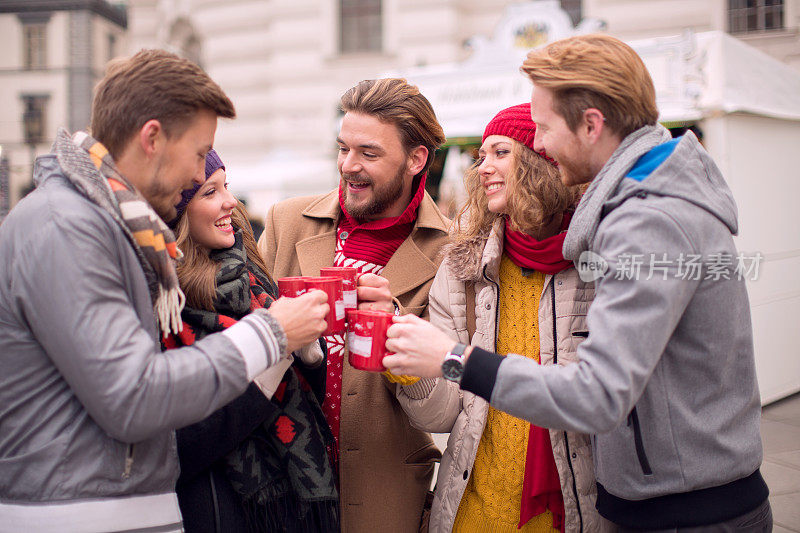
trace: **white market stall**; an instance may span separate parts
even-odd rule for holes
[[[789,333],[800,330],[800,210],[796,204],[800,194],[800,177],[795,160],[800,144],[800,73],[724,32],[686,33],[682,35],[628,43],[643,57],[656,87],[661,121],[670,127],[693,125],[703,132],[703,143],[722,170],[738,201],[740,230],[736,245],[742,253],[763,255],[757,279],[748,282],[754,330],[757,368],[763,404],[800,391],[800,345]],[[485,125],[499,109],[529,100],[532,85],[518,70],[528,50],[557,39],[601,29],[601,23],[586,20],[575,29],[556,1],[539,1],[509,6],[492,39],[472,39],[473,55],[464,62],[429,66],[384,73],[409,79],[429,98],[449,139],[479,139]],[[444,186],[460,183],[464,162],[463,158],[456,164],[445,163]],[[450,149],[447,157],[459,155],[457,150]]]
[[[226,164],[232,192],[247,196],[249,214],[259,220],[263,220],[267,213],[267,209],[275,203],[286,198],[310,194],[310,191],[327,191],[336,184],[335,160],[322,157],[311,157],[299,151],[285,149],[283,150],[274,150],[267,155],[252,161],[246,159],[240,160],[233,158]],[[265,183],[269,183],[271,187],[265,188]]]

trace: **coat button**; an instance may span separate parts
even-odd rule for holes
[[[468,472],[466,469],[463,473],[463,479],[466,480],[467,480],[469,476],[468,477]]]
[[[342,231],[339,236],[341,240],[346,240],[349,236],[349,232],[347,231]]]
[[[485,307],[486,310],[490,310],[491,308],[491,304],[486,304]]]
[[[577,455],[574,451],[571,455],[573,459],[576,459],[577,457]]]

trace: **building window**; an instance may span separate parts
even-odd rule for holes
[[[729,33],[740,33],[759,32],[782,29],[784,25],[784,0],[729,0]]]
[[[22,98],[24,105],[23,117],[24,139],[25,145],[34,146],[43,143],[46,139],[46,126],[47,122],[46,107],[49,96],[45,95],[23,95]]]
[[[576,26],[582,19],[582,0],[560,0],[561,7],[569,16],[573,25]]]
[[[382,17],[380,0],[340,0],[340,51],[344,53],[367,52],[379,52],[382,48]]]
[[[170,29],[168,43],[168,49],[201,66],[201,52],[202,44],[192,24],[186,18],[180,18],[174,21]]]
[[[27,23],[23,25],[23,64],[26,69],[46,68],[46,24],[42,23]]]
[[[107,61],[110,61],[116,57],[116,51],[117,45],[116,47],[117,40],[115,34],[109,33],[107,37]]]

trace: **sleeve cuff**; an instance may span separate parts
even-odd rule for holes
[[[427,398],[435,387],[437,383],[437,379],[421,379],[415,383],[408,385],[403,385],[403,391],[409,398],[417,400],[422,400]]]
[[[475,394],[485,399],[487,402],[491,400],[491,396],[495,385],[499,368],[505,357],[474,346],[466,362],[463,376],[460,385],[461,389]]]
[[[247,378],[250,382],[257,375],[267,368],[277,363],[286,352],[287,344],[286,336],[280,325],[269,313],[259,310],[252,313],[222,332],[236,347],[245,362]]]
[[[403,375],[396,375],[387,370],[380,373],[387,378],[390,383],[398,383],[405,386],[411,385],[418,382],[420,379],[419,377]]]
[[[294,352],[304,365],[308,368],[316,368],[324,361],[325,355],[319,341],[314,341]]]

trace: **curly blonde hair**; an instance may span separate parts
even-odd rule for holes
[[[506,178],[507,207],[506,212],[512,229],[529,234],[533,233],[551,221],[554,216],[560,214],[577,203],[580,193],[578,187],[567,187],[561,181],[558,169],[532,150],[510,137],[512,144],[513,170]],[[480,235],[488,234],[496,220],[505,214],[492,213],[488,208],[488,202],[478,169],[482,161],[478,160],[465,172],[464,183],[469,198],[456,217],[455,228],[455,236],[457,240],[468,240]]]

